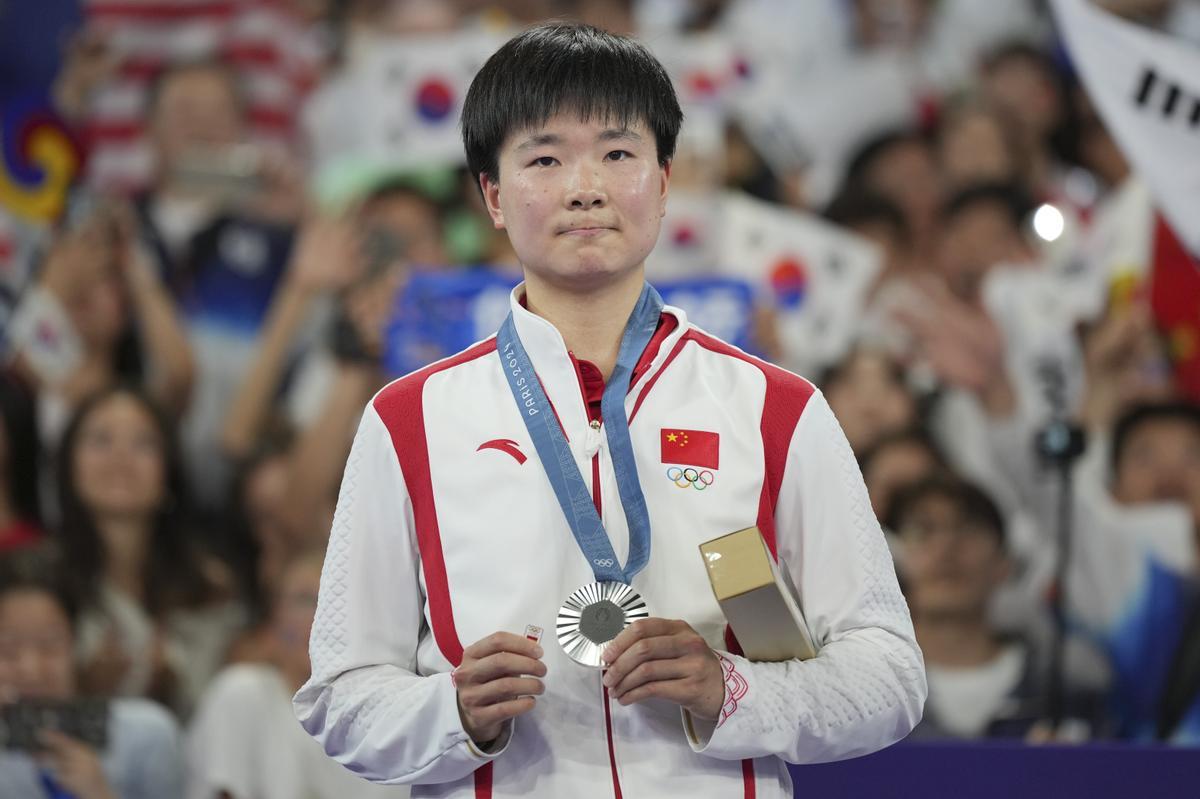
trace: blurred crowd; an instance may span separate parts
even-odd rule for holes
[[[494,41],[543,18],[569,18],[640,36],[678,79],[687,117],[671,184],[682,208],[752,201],[789,231],[817,229],[861,276],[861,290],[838,293],[813,262],[799,278],[748,246],[694,252],[696,275],[736,274],[754,286],[747,347],[817,382],[849,437],[890,544],[927,664],[931,695],[916,737],[1200,742],[1200,384],[1200,301],[1190,328],[1164,322],[1154,297],[1196,291],[1196,261],[1180,246],[1075,75],[1046,4],[1032,0],[507,0],[83,0],[64,4],[3,47],[3,101],[41,91],[46,124],[64,134],[74,173],[47,212],[13,201],[9,140],[0,230],[0,704],[105,698],[109,724],[101,741],[62,731],[0,754],[0,795],[61,797],[344,797],[401,791],[363,784],[328,760],[291,717],[290,696],[308,677],[307,641],[338,484],[362,407],[387,380],[399,297],[414,274],[518,270],[505,235],[490,226],[473,179],[442,134],[422,141],[411,120],[384,136],[378,108],[394,98],[364,92],[382,58],[453,51],[462,41]],[[1106,0],[1101,5],[1137,24],[1200,43],[1200,3],[1164,0]],[[679,278],[690,258],[665,251],[685,242],[669,216],[649,276]],[[806,300],[832,308],[825,328],[793,324]],[[35,3],[0,9],[0,29],[33,19]],[[416,116],[446,112],[436,85],[418,98]],[[714,79],[732,56],[743,83]]]

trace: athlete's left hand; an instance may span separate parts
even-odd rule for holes
[[[649,698],[665,699],[683,707],[698,718],[717,719],[724,703],[725,691],[723,673],[719,658],[698,633],[684,621],[649,618],[633,623],[612,641],[602,655],[608,667],[603,680],[613,698],[625,706]]]

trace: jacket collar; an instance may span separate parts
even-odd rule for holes
[[[517,333],[534,367],[536,373],[570,441],[581,441],[588,424],[588,414],[576,370],[561,334],[551,323],[531,312],[523,304],[525,283],[520,283],[510,294],[510,304]],[[677,322],[675,328],[659,345],[647,369],[638,378],[626,397],[626,414],[630,412],[642,388],[662,367],[677,342],[686,333],[688,326],[686,315],[681,309],[665,305],[662,313],[674,316]]]

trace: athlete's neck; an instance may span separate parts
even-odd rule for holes
[[[596,365],[607,380],[615,366],[624,329],[641,293],[644,282],[644,271],[638,268],[618,282],[582,292],[567,291],[539,280],[534,276],[526,274],[525,294],[527,310],[552,323],[562,336],[567,347],[578,359],[588,361]]]

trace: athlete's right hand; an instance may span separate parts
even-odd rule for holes
[[[504,723],[533,709],[536,696],[545,692],[542,680],[547,670],[542,660],[543,650],[535,641],[510,633],[497,631],[464,649],[463,659],[452,675],[457,690],[459,713],[465,730],[477,744],[487,744],[501,736]]]

